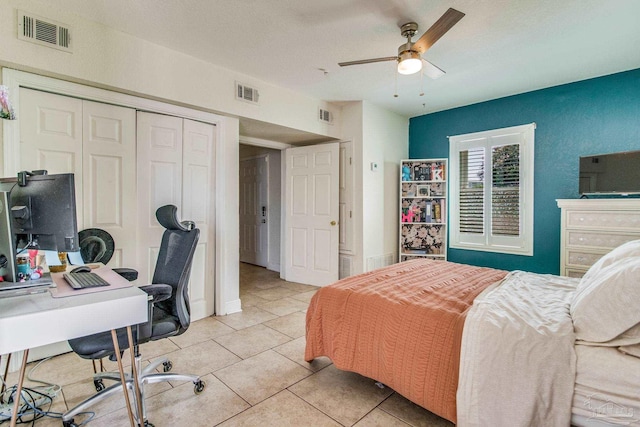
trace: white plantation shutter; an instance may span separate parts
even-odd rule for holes
[[[491,213],[491,231],[493,235],[514,236],[520,236],[520,156],[519,154],[520,148],[519,144],[514,144],[498,147],[492,147],[492,158]]]
[[[472,149],[459,152],[460,170],[460,183],[459,187],[460,195],[460,206],[459,210],[460,224],[460,230],[466,233],[484,234],[484,168],[485,154],[483,149]]]
[[[534,124],[450,137],[451,180],[451,247],[457,248],[533,255],[533,182]]]

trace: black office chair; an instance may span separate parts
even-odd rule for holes
[[[152,426],[146,419],[144,400],[144,389],[146,384],[164,381],[193,381],[194,391],[197,395],[204,390],[205,384],[198,376],[170,373],[172,366],[167,358],[156,359],[141,371],[141,357],[138,348],[140,344],[182,334],[186,331],[190,323],[190,311],[188,293],[188,283],[194,254],[199,237],[199,231],[191,221],[178,222],[176,206],[166,205],[156,210],[156,216],[160,224],[165,228],[155,269],[152,284],[139,287],[150,295],[148,322],[136,326],[134,333],[134,345],[135,365],[140,387],[142,414],[138,409],[138,405],[134,404],[139,425]],[[68,341],[71,347],[80,357],[88,359],[98,359],[115,355],[110,331],[76,339]],[[92,396],[64,414],[62,418],[64,427],[76,427],[73,418],[97,402],[115,393],[122,394],[122,386],[119,373],[98,373],[93,380],[100,382],[105,379],[117,381],[117,383]],[[118,341],[121,350],[128,348],[126,329],[117,330]],[[134,379],[130,373],[126,378],[126,388],[134,390]],[[164,373],[156,373],[155,369],[162,364]]]

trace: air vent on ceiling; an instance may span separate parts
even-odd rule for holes
[[[69,26],[55,21],[22,11],[18,11],[18,39],[28,41],[45,46],[54,48],[71,53],[72,51],[70,31]]]
[[[236,82],[236,99],[238,99],[249,102],[257,104],[259,100],[259,93],[258,89],[250,87],[242,83]]]
[[[319,108],[319,120],[326,123],[331,124],[333,123],[333,114],[328,110],[324,110],[326,109]]]

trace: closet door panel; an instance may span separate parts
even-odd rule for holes
[[[82,224],[83,220],[81,207],[83,203],[82,184],[82,125],[82,100],[74,98],[28,89],[20,88],[20,161],[19,170],[27,170],[46,169],[50,174],[65,173],[74,173],[76,185],[77,218],[78,224]]]
[[[183,218],[182,203],[182,169],[183,119],[175,117],[143,112],[137,112],[137,153],[138,229],[138,249],[139,283],[150,283],[155,266],[159,246],[164,229],[157,221],[155,215],[157,208],[166,204],[175,204],[178,208],[178,215]]]
[[[137,206],[135,186],[136,174],[136,114],[134,109],[84,101],[83,128],[83,168],[84,216],[85,220],[83,228],[100,228],[110,233],[114,239],[115,247],[114,255],[109,265],[113,267],[135,267],[137,254],[136,245],[136,225],[135,214]]]
[[[195,221],[197,226],[200,230],[200,237],[194,258],[190,281],[190,293],[191,315],[194,320],[210,315],[214,310],[214,289],[215,239],[213,235],[214,189],[213,172],[215,145],[214,131],[216,127],[212,125],[185,119],[183,123],[183,190],[182,219]]]

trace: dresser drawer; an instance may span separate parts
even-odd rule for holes
[[[573,266],[581,266],[587,269],[602,257],[605,253],[595,253],[576,250],[572,249],[568,249],[566,253],[566,264]]]
[[[566,214],[566,224],[567,228],[585,228],[608,229],[636,229],[640,228],[640,212],[634,211],[597,211],[569,210]]]
[[[576,278],[582,278],[586,272],[588,270],[586,269],[570,268],[566,268],[565,274],[564,275],[569,277]]]
[[[640,235],[621,234],[601,232],[590,232],[579,230],[566,230],[566,241],[568,246],[577,247],[589,247],[613,249],[631,240],[639,239]]]

